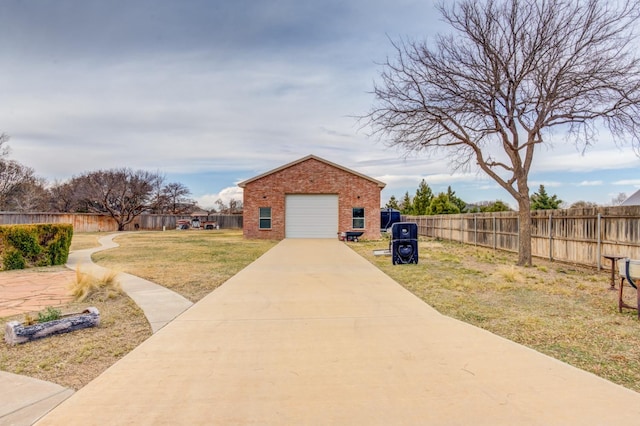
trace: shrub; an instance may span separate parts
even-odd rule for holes
[[[67,261],[74,228],[69,224],[36,224],[34,225],[10,225],[0,226],[0,259],[2,263],[0,269],[6,270],[13,269],[24,269],[25,267],[59,265]]]
[[[81,302],[90,299],[99,301],[103,301],[117,297],[123,293],[120,283],[116,279],[118,273],[110,271],[100,278],[88,274],[80,271],[80,269],[76,269],[76,278],[68,287],[69,291],[76,301]]]
[[[4,268],[2,269],[9,270],[20,269],[24,269],[26,264],[25,260],[23,256],[19,251],[15,250],[10,250],[5,253],[3,260]]]
[[[62,312],[61,311],[50,306],[43,311],[44,312],[39,312],[37,321],[40,323],[48,322],[49,321],[53,321],[61,318],[62,314]]]

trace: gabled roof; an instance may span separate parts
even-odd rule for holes
[[[382,189],[387,185],[382,182],[352,170],[316,156],[314,155],[309,155],[307,156],[264,173],[250,179],[238,183],[238,187],[244,188],[247,184],[267,176],[281,171],[311,159],[321,162],[327,165],[344,171],[375,183]]]
[[[624,202],[620,204],[623,206],[633,206],[640,205],[640,190],[638,190],[624,201]]]

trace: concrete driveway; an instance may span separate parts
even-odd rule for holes
[[[640,416],[640,395],[612,383],[474,327],[440,315],[343,244],[334,240],[284,240],[233,278],[163,328],[80,391],[70,397],[38,423],[42,425],[166,424],[373,425],[557,425],[636,424]]]

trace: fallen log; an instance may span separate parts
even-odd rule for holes
[[[19,344],[35,340],[57,334],[65,333],[85,328],[98,326],[100,322],[100,315],[98,309],[94,307],[90,307],[81,313],[74,315],[68,315],[56,320],[30,325],[25,325],[17,321],[11,321],[5,324],[5,342],[11,345]]]

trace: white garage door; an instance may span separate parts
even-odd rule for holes
[[[338,226],[338,195],[286,195],[285,212],[285,234],[287,238],[337,238]]]

